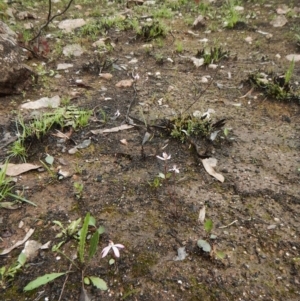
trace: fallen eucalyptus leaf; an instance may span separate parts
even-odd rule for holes
[[[28,240],[32,234],[33,234],[35,230],[34,229],[30,229],[26,234],[23,240],[19,241],[17,241],[14,245],[9,248],[3,250],[0,254],[0,255],[4,255],[9,253],[14,249],[18,247]]]
[[[42,166],[38,165],[34,165],[29,163],[25,163],[19,164],[8,163],[7,165],[6,174],[8,176],[13,176],[11,177],[17,176],[28,171],[40,168]],[[0,165],[0,168],[2,168],[6,165]]]
[[[217,164],[217,159],[213,158],[206,158],[208,159],[203,159],[202,162],[205,169],[210,175],[214,177],[218,180],[223,183],[224,181],[225,180],[223,175],[218,173],[214,170],[214,166],[215,168]]]
[[[116,127],[108,129],[91,130],[92,133],[95,134],[109,133],[113,132],[117,132],[123,130],[129,129],[134,127],[134,126],[126,124],[123,124],[123,125]]]

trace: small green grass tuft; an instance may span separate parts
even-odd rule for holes
[[[220,61],[225,58],[228,58],[230,53],[231,52],[222,49],[222,47],[212,47],[209,49],[207,48],[199,50],[198,51],[196,55],[197,58],[203,58],[204,60],[204,64],[207,65],[212,63],[216,63]]]

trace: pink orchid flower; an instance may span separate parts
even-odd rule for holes
[[[112,249],[114,253],[114,254],[116,257],[120,257],[120,254],[119,249],[121,249],[125,247],[121,244],[114,244],[113,241],[109,240],[109,245],[103,249],[101,253],[103,259],[106,255],[107,257],[108,252]]]

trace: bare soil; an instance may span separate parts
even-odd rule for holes
[[[299,101],[281,101],[265,96],[262,90],[253,89],[247,80],[250,73],[261,71],[284,75],[290,63],[284,56],[300,51],[291,35],[299,24],[299,16],[289,17],[286,26],[275,28],[270,23],[277,7],[287,1],[258,2],[242,1],[246,15],[255,12],[256,17],[231,30],[218,26],[218,30],[204,34],[214,19],[208,19],[206,27],[196,30],[184,23],[184,16],[198,16],[183,5],[172,18],[163,20],[171,30],[161,42],[151,41],[154,47],[148,52],[143,46],[147,42],[136,38],[133,31],[108,30],[107,35],[117,45],[103,58],[112,60],[118,65],[127,64],[127,70],[118,70],[111,66],[101,72],[110,72],[114,76],[109,82],[98,76],[99,58],[87,37],[81,40],[86,52],[79,57],[54,56],[46,65],[47,70],[55,70],[58,63],[73,63],[74,67],[67,73],[61,72],[61,79],[48,78],[47,87],[41,82],[23,95],[0,98],[0,141],[7,132],[15,133],[15,113],[26,99],[34,100],[44,96],[71,96],[71,104],[94,110],[88,126],[73,133],[72,139],[78,143],[91,138],[91,145],[72,156],[66,151],[75,145],[72,141],[61,142],[49,133],[39,141],[35,139],[28,142],[28,162],[38,164],[48,153],[55,158],[54,167],[69,171],[73,176],[62,180],[53,179],[48,172],[32,171],[17,177],[17,188],[25,188],[26,197],[37,205],[20,204],[17,210],[1,210],[0,247],[4,249],[23,237],[29,228],[36,228],[32,239],[45,243],[50,239],[54,245],[57,232],[52,222],[58,220],[65,224],[90,212],[107,231],[100,238],[98,255],[86,269],[86,274],[99,276],[107,282],[109,290],[103,292],[86,285],[92,300],[203,300],[234,300],[295,301],[300,299],[300,242],[300,175],[299,170],[300,128]],[[214,142],[198,139],[196,144],[218,160],[217,171],[225,176],[225,183],[220,183],[205,171],[193,145],[175,140],[158,126],[163,121],[180,115],[194,101],[188,112],[215,110],[211,118],[215,121],[225,118],[232,140],[219,138]],[[34,261],[25,266],[1,293],[3,300],[58,300],[65,278],[60,278],[27,294],[22,290],[28,282],[43,274],[68,270],[70,264],[64,257],[57,261],[57,254],[49,250],[42,250]],[[199,39],[209,38],[207,46],[213,46],[217,43],[230,52],[229,57],[221,61],[217,70],[202,66],[197,69],[187,57],[193,56],[205,46]],[[206,236],[203,226],[198,220],[199,210],[206,205],[206,217],[214,222],[213,232],[218,238],[211,243],[226,254],[224,259],[218,259],[202,251],[197,245],[197,240]],[[172,155],[167,164],[170,169],[175,163],[181,172],[176,177],[156,188],[150,186],[157,174],[164,171],[164,162],[157,158],[163,151]],[[62,300],[79,300],[81,274],[73,270],[64,288]],[[115,265],[109,265],[107,258],[100,259],[100,250],[107,245],[108,239],[126,246]],[[120,126],[125,120],[129,107],[129,114],[138,126],[121,132],[92,135],[91,130]],[[130,78],[134,67],[141,78],[131,87],[121,89],[114,86],[121,80]],[[83,10],[78,10],[73,5],[61,19],[82,16],[92,9],[90,5],[81,3]],[[1,266],[15,262],[21,248],[0,259]],[[64,252],[71,257],[76,253],[75,242],[71,240],[63,246]],[[181,261],[174,261],[178,247],[186,247],[187,257]],[[111,118],[118,109],[121,115],[115,120],[109,118],[105,124],[100,123],[102,109]],[[78,199],[74,192],[74,182],[83,183],[83,196]],[[299,62],[295,62],[293,84],[300,79]],[[214,82],[210,85],[201,83],[201,77],[209,74]],[[126,10],[125,3],[113,3],[117,13]],[[147,130],[154,137],[142,147],[142,141]],[[73,86],[76,79],[81,79],[90,88]],[[47,13],[37,5],[41,25]],[[183,52],[177,53],[175,41],[182,41]],[[49,43],[52,54],[56,42],[53,38]],[[217,11],[221,6],[221,0],[212,5]],[[73,35],[65,39],[65,45],[72,43]],[[247,35],[253,37],[252,45],[245,41]],[[5,160],[7,148],[3,148],[0,156]],[[127,63],[134,58],[139,61],[131,66]],[[273,34],[270,39],[257,31]],[[24,226],[18,229],[19,221],[24,221]],[[36,58],[27,64],[40,63]],[[51,28],[52,35],[60,30]],[[15,9],[24,10],[20,3]],[[125,138],[128,145],[120,143]],[[189,34],[190,29],[198,35]]]

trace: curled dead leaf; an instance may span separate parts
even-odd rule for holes
[[[118,82],[115,86],[119,88],[122,88],[131,87],[133,83],[133,80],[131,79],[127,79],[129,80],[122,80]]]
[[[106,80],[110,80],[113,76],[112,74],[108,73],[100,73],[99,76],[104,79]]]
[[[202,162],[205,169],[210,175],[214,177],[218,180],[223,183],[224,181],[224,176],[221,174],[217,173],[214,169],[215,166],[216,168],[217,163],[217,159],[213,158],[206,158],[208,159],[203,159]]]
[[[122,139],[121,141],[120,139],[121,144],[126,145],[127,147],[128,143],[126,139]]]

